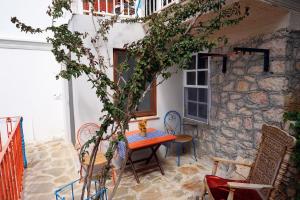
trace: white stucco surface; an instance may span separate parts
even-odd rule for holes
[[[57,137],[66,137],[66,128],[65,99],[63,91],[63,84],[62,80],[56,81],[55,76],[61,67],[55,60],[51,52],[49,51],[32,50],[12,49],[6,49],[0,48],[0,58],[1,62],[0,67],[1,71],[0,76],[0,96],[1,94],[0,113],[0,117],[13,116],[23,116],[24,120],[24,133],[26,141],[51,139]]]
[[[32,0],[28,1],[16,0],[12,1],[2,1],[0,8],[0,83],[0,93],[1,97],[0,104],[0,117],[15,116],[23,116],[24,120],[24,133],[26,141],[30,141],[37,140],[37,141],[46,140],[58,137],[63,138],[67,137],[69,123],[65,123],[68,119],[67,109],[65,84],[61,81],[56,81],[55,76],[61,67],[56,61],[50,50],[51,46],[45,42],[48,34],[26,34],[17,29],[11,22],[11,17],[17,16],[23,22],[34,27],[44,28],[51,25],[51,18],[45,13],[53,0]],[[70,16],[66,15],[57,23],[67,23]]]
[[[46,13],[49,5],[51,5],[52,0],[31,0],[27,1],[19,0],[13,0],[9,1],[5,1],[1,2],[0,11],[0,38],[5,38],[25,40],[44,41],[49,33],[37,34],[32,35],[21,32],[17,29],[16,29],[15,25],[11,23],[11,17],[16,17],[23,22],[30,26],[35,27],[45,28],[51,25],[52,22],[50,17]],[[62,20],[59,20],[59,23],[67,23],[69,18],[70,18],[70,14],[66,14]]]
[[[86,82],[86,77],[83,76],[78,79],[73,80],[74,102],[75,121],[76,131],[83,123],[92,122],[99,123],[99,118],[101,115],[101,104],[95,95],[95,91],[91,89],[91,84]],[[182,111],[182,74],[179,72],[157,88],[157,119],[148,121],[148,125],[155,128],[163,130],[163,118],[166,112],[170,110],[176,110],[180,112]],[[101,44],[100,50],[105,57],[109,59],[112,65],[113,63],[113,48],[122,48],[124,44],[132,42],[144,36],[144,30],[141,24],[126,24],[116,23],[108,36],[108,41],[104,46],[104,43]],[[70,27],[74,30],[79,31],[94,32],[92,21],[90,16],[86,16],[74,15]],[[112,67],[107,70],[107,72],[112,79],[113,77],[113,69]],[[137,128],[137,123],[130,123],[130,129],[132,130]]]

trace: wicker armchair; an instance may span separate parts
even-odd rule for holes
[[[207,193],[210,199],[218,200],[222,199],[233,200],[242,200],[271,199],[275,199],[276,192],[279,188],[279,185],[283,178],[283,176],[286,172],[291,153],[296,141],[296,139],[284,131],[276,127],[267,125],[263,125],[262,130],[262,137],[255,161],[254,163],[250,165],[245,163],[241,163],[237,161],[232,161],[220,158],[213,158],[214,163],[214,167],[212,171],[212,175],[206,175],[204,180],[205,186],[205,190],[202,197]],[[216,176],[217,169],[220,162],[230,164],[243,165],[251,168],[248,178],[244,181],[226,179]]]

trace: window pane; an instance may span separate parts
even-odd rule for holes
[[[196,83],[196,72],[187,72],[187,85],[195,85]]]
[[[198,74],[198,82],[197,80],[198,85],[207,85],[207,71],[199,71],[197,72]]]
[[[145,111],[150,111],[151,109],[151,91],[148,91],[145,96],[141,102],[138,107],[138,111],[140,112]]]
[[[207,103],[208,101],[208,97],[207,99],[208,95],[207,97],[208,89],[204,88],[198,88],[198,102],[199,102]]]
[[[187,108],[188,112],[187,111],[188,115],[195,116],[197,116],[197,104],[196,103],[188,102],[188,110]]]
[[[207,104],[198,104],[198,117],[200,118],[207,119]]]
[[[156,113],[156,98],[153,102],[153,97],[155,97],[155,90],[151,90],[147,92],[145,96],[141,101],[141,102],[138,107],[137,110],[136,114],[139,116],[145,116]],[[136,64],[136,60],[133,58],[129,58],[128,61],[128,63],[130,67],[125,71],[123,71],[123,78],[127,81],[128,81],[134,72],[134,71]],[[125,61],[126,57],[126,51],[120,50],[114,50],[114,56],[116,56],[116,59],[114,59],[118,62],[114,65],[117,66],[121,64]],[[146,86],[147,89],[148,87],[150,83],[149,82]]]
[[[191,62],[190,63],[188,69],[195,69],[196,67],[196,56],[192,56]]]
[[[208,67],[208,58],[203,56],[200,54],[198,54],[198,69],[207,69]]]
[[[197,88],[186,88],[187,92],[187,100],[197,101]]]

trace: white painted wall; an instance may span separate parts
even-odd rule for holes
[[[95,91],[91,89],[91,84],[87,83],[86,77],[81,77],[73,81],[74,100],[75,124],[77,130],[83,123],[92,122],[98,122],[101,114],[101,104],[98,100],[95,94]],[[166,112],[170,110],[176,110],[180,112],[182,111],[182,74],[178,73],[157,88],[157,116],[160,119],[148,121],[149,126],[163,130],[163,118]],[[102,44],[101,51],[106,57],[110,56],[112,64],[113,52],[113,48],[122,48],[124,44],[134,41],[144,36],[144,31],[141,24],[122,24],[115,24],[108,36],[107,48]],[[71,21],[70,27],[73,30],[79,31],[94,32],[92,22],[90,16],[75,15]],[[137,128],[137,123],[130,123],[130,130],[133,130]],[[112,79],[113,77],[113,68],[109,68],[107,72]],[[107,55],[106,49],[108,49],[108,53]]]
[[[0,92],[1,96],[0,105],[0,116],[24,116],[24,133],[26,141],[41,140],[45,140],[57,137],[66,137],[66,130],[65,97],[63,91],[63,86],[64,82],[61,80],[57,81],[55,77],[61,66],[55,61],[54,57],[50,51],[38,50],[10,49],[0,48],[0,58],[1,62],[0,67],[1,71],[0,76]]]
[[[51,4],[52,0],[31,0],[27,1],[19,0],[14,0],[10,1],[5,1],[1,2],[0,11],[0,83],[0,93],[1,97],[0,104],[0,116],[24,116],[24,132],[26,141],[41,140],[46,140],[55,137],[67,137],[68,127],[66,121],[67,119],[65,93],[65,86],[63,82],[55,80],[55,76],[60,68],[60,66],[55,60],[51,52],[50,46],[44,42],[47,34],[37,34],[33,35],[20,32],[10,21],[11,17],[16,16],[25,23],[34,27],[46,27],[51,24],[51,20],[46,13],[47,7]],[[59,22],[67,22],[68,16],[66,15],[64,19]]]
[[[46,16],[46,12],[48,5],[50,5],[52,1],[50,0],[31,0],[27,1],[19,0],[13,0],[9,1],[5,1],[1,2],[0,11],[0,38],[20,38],[28,40],[44,40],[46,36],[45,34],[39,35],[33,35],[22,33],[14,27],[16,26],[10,22],[11,16],[17,16],[21,20],[25,22],[34,27],[45,27],[51,24],[51,20],[47,14]]]

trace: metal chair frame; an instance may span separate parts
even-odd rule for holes
[[[164,125],[165,131],[169,134],[177,135],[183,131],[182,120],[181,116],[180,115],[177,111],[173,111],[173,110],[167,112],[164,118]],[[172,143],[176,143],[177,149],[177,165],[180,166],[180,153],[181,149],[184,153],[184,143],[188,143],[186,142],[176,142],[176,139],[175,141],[167,143],[166,144],[166,151],[165,158],[167,157],[168,149],[170,148],[171,144]],[[177,123],[176,127],[172,127],[167,123],[168,117],[177,117],[178,119],[179,127]],[[195,138],[193,134],[192,139],[194,157],[197,162],[196,148],[195,150]],[[188,142],[190,142],[189,140]]]

